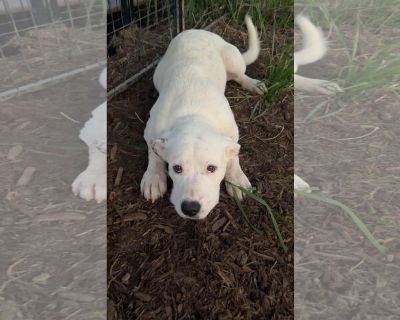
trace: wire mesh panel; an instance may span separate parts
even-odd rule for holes
[[[108,85],[109,95],[119,92],[144,71],[150,69],[164,52],[173,36],[182,29],[183,23],[183,16],[182,12],[183,6],[183,1],[169,0],[108,0],[107,25],[108,61]]]
[[[106,0],[0,0],[0,68],[2,75],[0,79],[0,101],[5,100],[17,95],[37,90],[45,86],[87,69],[98,67],[99,64],[104,63],[105,53],[103,49],[105,16],[106,10]]]
[[[217,1],[199,0],[185,0],[185,27],[188,29],[194,28],[195,29],[203,29],[210,28],[211,24],[216,22],[216,20],[225,16],[230,12],[229,3],[228,1],[216,0]]]

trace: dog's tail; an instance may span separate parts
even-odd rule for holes
[[[249,43],[248,50],[242,54],[242,56],[246,64],[247,65],[248,65],[254,62],[257,58],[260,52],[260,42],[259,40],[257,31],[254,25],[250,16],[246,14],[245,19],[245,21],[248,32]]]
[[[295,63],[299,66],[308,64],[316,61],[322,58],[325,54],[327,50],[327,46],[326,41],[323,36],[321,29],[312,24],[309,19],[303,16],[296,16],[296,24],[298,25],[304,36],[303,47],[300,51],[294,53],[294,59]]]

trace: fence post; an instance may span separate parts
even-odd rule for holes
[[[175,35],[185,30],[184,15],[184,0],[175,0]]]

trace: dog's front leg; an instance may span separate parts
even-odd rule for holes
[[[239,158],[240,157],[236,156],[229,161],[227,167],[225,177],[225,183],[228,194],[232,196],[236,193],[236,194],[241,201],[244,198],[245,194],[234,186],[239,186],[246,189],[251,189],[251,184],[249,180],[242,170],[239,162]]]
[[[74,194],[88,201],[94,199],[99,203],[107,199],[107,161],[106,150],[107,143],[106,120],[106,104],[105,102],[92,111],[92,116],[85,124],[81,131],[79,136],[82,141],[85,142],[89,150],[89,160],[88,167],[73,181],[72,188]]]
[[[94,199],[99,203],[106,200],[107,194],[107,177],[106,154],[94,146],[89,144],[89,163],[87,169],[80,174],[74,181],[72,185],[72,189],[74,194],[88,201]]]
[[[147,169],[141,181],[141,192],[146,200],[150,200],[153,202],[164,195],[167,190],[167,177],[166,173],[165,162],[158,156],[154,152],[150,146],[149,149],[148,156],[149,160]]]

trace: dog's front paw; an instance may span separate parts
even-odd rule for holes
[[[236,194],[239,199],[242,200],[245,196],[245,195],[240,189],[235,186],[237,186],[241,187],[245,189],[251,190],[251,184],[249,180],[245,174],[244,175],[243,171],[239,171],[226,177],[225,179],[226,181],[225,183],[228,194],[233,197]]]
[[[99,203],[106,200],[107,194],[107,183],[106,172],[102,170],[85,170],[75,179],[72,185],[72,190],[75,195],[80,197],[88,201],[94,199]]]
[[[161,171],[155,172],[147,170],[143,176],[141,183],[141,192],[145,199],[153,202],[160,198],[164,195],[167,190],[167,180],[166,173]]]

